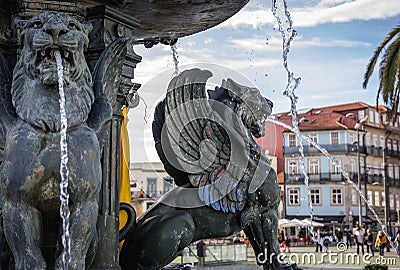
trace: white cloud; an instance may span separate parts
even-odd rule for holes
[[[355,20],[383,19],[395,16],[400,14],[400,1],[396,0],[321,0],[318,4],[313,6],[288,8],[295,27],[309,27],[325,23],[348,22]],[[269,9],[265,8],[256,10],[254,4],[249,8],[245,8],[241,11],[220,25],[219,27],[233,28],[236,29],[243,26],[257,28],[266,25],[276,25],[276,20]]]
[[[267,52],[265,51],[273,52],[282,51],[282,40],[278,34],[267,39],[266,38],[258,37],[235,39],[229,40],[230,45],[229,46],[237,49],[241,49],[245,50],[254,51]],[[340,39],[326,40],[322,40],[318,37],[314,37],[310,39],[306,40],[302,36],[298,36],[293,40],[293,45],[297,48],[322,47],[354,47],[371,47],[370,43],[351,40]]]
[[[206,38],[204,41],[205,44],[207,44],[211,43],[215,41],[213,38]]]

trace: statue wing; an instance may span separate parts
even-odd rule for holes
[[[235,212],[242,209],[245,203],[247,190],[249,185],[247,168],[249,148],[246,132],[241,121],[231,109],[219,102],[207,98],[206,87],[206,82],[213,74],[208,70],[192,69],[183,72],[171,80],[165,100],[157,106],[153,126],[153,133],[156,143],[156,149],[166,169],[180,186],[190,186],[198,189],[198,195],[200,200],[214,209],[225,212]]]
[[[99,138],[102,134],[103,128],[107,122],[111,120],[114,106],[116,102],[116,97],[115,92],[119,87],[121,81],[123,61],[124,61],[127,53],[127,44],[130,38],[119,38],[112,42],[103,52],[95,66],[93,73],[93,87],[95,99],[88,117],[87,124],[96,131]]]
[[[14,124],[16,122],[17,116],[14,108],[12,104],[11,91],[11,86],[12,78],[9,69],[5,60],[0,52],[0,164],[3,159],[3,153],[5,145],[6,136],[9,130]]]

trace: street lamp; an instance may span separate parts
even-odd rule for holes
[[[356,129],[357,143],[357,179],[359,191],[361,192],[362,189],[361,184],[360,162],[360,142],[359,131],[361,127],[362,129],[362,124],[366,122],[368,120],[364,118],[363,119],[359,119],[356,123],[354,127]],[[362,198],[360,193],[359,197],[359,219],[358,224],[361,229],[362,226]],[[349,113],[345,116],[348,118],[354,119],[356,118],[354,114],[353,113]]]
[[[362,119],[356,122],[355,128],[357,133],[357,173],[358,187],[361,193],[361,189],[360,162],[360,141],[359,132],[360,126],[362,129],[362,125],[365,121],[366,123],[366,119]],[[359,200],[359,227],[362,228],[362,198],[360,193]]]

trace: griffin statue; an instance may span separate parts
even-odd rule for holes
[[[240,85],[229,79],[223,81],[221,87],[206,91],[206,82],[213,75],[209,70],[192,69],[183,72],[171,80],[165,99],[156,107],[153,125],[153,135],[157,152],[167,171],[173,178],[178,187],[167,193],[144,214],[138,220],[123,246],[120,263],[123,269],[160,269],[169,263],[188,245],[198,240],[229,236],[242,230],[246,233],[260,263],[264,269],[281,269],[286,267],[278,262],[279,246],[277,239],[278,229],[278,207],[280,200],[280,192],[275,171],[271,167],[269,160],[265,157],[253,138],[264,136],[266,119],[271,114],[272,102],[262,96],[257,89]]]

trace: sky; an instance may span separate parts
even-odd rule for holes
[[[292,42],[288,56],[288,67],[295,77],[301,77],[301,82],[295,93],[299,98],[297,106],[300,109],[361,101],[375,106],[378,77],[375,70],[366,90],[361,87],[367,64],[375,49],[390,30],[400,23],[400,0],[285,0],[297,34]],[[180,71],[194,67],[212,70],[214,76],[210,86],[218,85],[222,78],[232,78],[242,84],[258,88],[264,96],[274,102],[273,114],[290,110],[290,101],[283,93],[287,84],[288,74],[283,65],[282,54],[282,36],[271,10],[271,2],[251,0],[244,8],[228,20],[211,29],[179,39],[176,45]],[[135,70],[135,82],[143,85],[138,91],[142,99],[139,106],[129,111],[128,131],[130,138],[131,162],[157,161],[151,130],[153,107],[164,97],[169,81],[174,75],[174,63],[170,46],[158,45],[148,49],[138,45],[134,47],[136,53],[142,56],[142,61]]]

